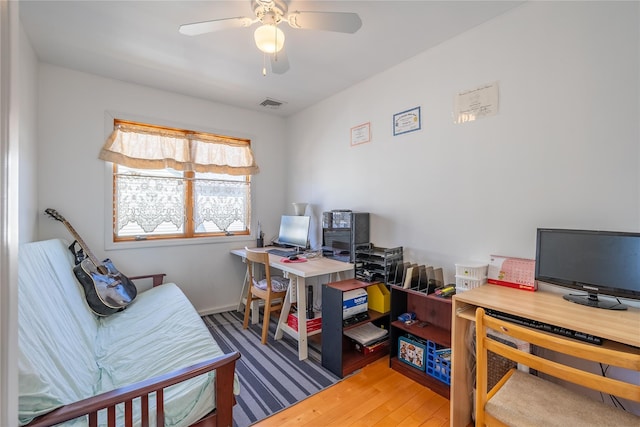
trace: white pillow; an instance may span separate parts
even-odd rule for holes
[[[281,292],[286,291],[289,284],[289,280],[284,278],[283,276],[277,276],[272,275],[271,280],[272,290],[276,292]],[[258,288],[263,290],[267,290],[267,282],[265,278],[259,281],[253,280],[253,284]]]

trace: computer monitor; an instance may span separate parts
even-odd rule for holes
[[[562,296],[567,300],[588,306],[608,309],[623,310],[627,307],[617,299],[598,298],[602,295],[640,300],[640,233],[592,230],[552,229],[538,228],[537,233],[535,279],[546,283],[582,291],[580,295],[568,294]]]
[[[308,239],[310,224],[310,216],[295,216],[283,215],[281,218],[279,233],[277,240],[277,244],[291,246],[299,248],[306,249],[308,245]]]

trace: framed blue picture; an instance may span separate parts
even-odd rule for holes
[[[421,129],[421,108],[419,106],[393,115],[393,135],[395,136],[406,133],[419,130]]]
[[[412,340],[401,335],[398,339],[398,359],[411,366],[422,371],[425,371],[425,360],[426,348],[424,344]]]

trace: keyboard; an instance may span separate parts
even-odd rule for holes
[[[280,249],[275,248],[273,249],[269,249],[265,252],[267,252],[271,254],[284,257],[288,257],[296,254],[296,250],[292,250]]]
[[[601,337],[596,336],[582,332],[573,330],[518,316],[502,312],[489,309],[485,309],[486,314],[499,319],[509,321],[521,325],[567,337],[594,344],[602,345],[603,341]]]

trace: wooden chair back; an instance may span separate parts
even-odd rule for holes
[[[268,252],[251,250],[245,247],[248,275],[251,286],[254,282],[254,279],[259,280],[255,275],[256,270],[254,264],[261,264],[264,270],[265,278],[267,279],[267,283],[271,283],[271,272],[269,264],[269,256]]]
[[[487,390],[488,378],[488,352],[494,353],[547,375],[603,393],[640,403],[640,385],[632,382],[610,378],[586,370],[585,364],[575,363],[575,359],[561,358],[562,361],[552,361],[508,345],[489,335],[487,331],[492,329],[510,337],[530,343],[537,347],[536,353],[540,354],[540,349],[545,349],[597,363],[614,366],[634,371],[640,371],[640,349],[620,344],[606,343],[600,346],[525,327],[489,316],[480,307],[476,311],[476,426],[491,425],[504,425],[486,411],[487,404],[513,375],[515,370],[509,372],[491,390]],[[549,410],[547,401],[547,408],[536,409],[535,402],[530,399],[531,394],[527,393],[520,398],[524,413],[532,413],[539,410]],[[578,416],[574,425],[580,425],[586,412],[582,411]],[[618,408],[607,406],[607,409],[615,410]],[[567,409],[559,408],[560,412]]]
[[[248,329],[250,313],[254,301],[259,300],[264,300],[264,314],[261,340],[262,344],[266,344],[267,340],[270,318],[272,313],[280,311],[283,305],[283,301],[286,295],[286,291],[279,292],[272,289],[272,279],[271,270],[269,262],[269,254],[262,250],[258,251],[249,249],[245,247],[247,268],[247,275],[249,283],[246,299],[244,319],[243,327]],[[260,281],[260,277],[256,277],[256,264],[261,264],[267,285],[264,290],[257,287],[253,284]]]

